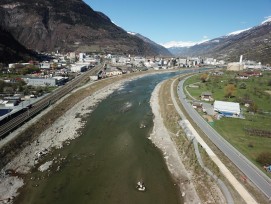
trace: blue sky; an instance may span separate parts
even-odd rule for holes
[[[182,42],[198,42],[206,39],[210,39],[224,35],[231,32],[248,28],[258,25],[267,17],[271,16],[271,0],[167,0],[139,0],[135,1],[123,0],[84,0],[92,9],[103,12],[117,25],[128,31],[139,33],[149,38],[157,43],[163,44],[171,41]]]

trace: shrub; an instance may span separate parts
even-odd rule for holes
[[[256,161],[262,165],[267,165],[271,164],[271,152],[264,152],[260,153],[256,159]]]
[[[200,78],[200,79],[203,83],[207,81],[208,77],[208,74],[205,73],[201,75]]]
[[[228,84],[224,89],[225,93],[225,97],[232,98],[230,97],[236,96],[236,89],[235,85],[231,84]]]
[[[246,83],[242,82],[239,86],[240,89],[246,89]]]

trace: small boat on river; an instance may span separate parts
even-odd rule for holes
[[[137,187],[136,185],[137,190],[142,192],[146,191],[146,188],[143,182],[138,181],[137,183]]]

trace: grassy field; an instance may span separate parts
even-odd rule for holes
[[[264,72],[262,77],[252,77],[248,79],[244,80],[240,79],[236,79],[236,73],[229,72],[225,72],[225,74],[221,76],[214,76],[210,75],[209,80],[206,82],[202,83],[200,79],[201,74],[192,77],[187,80],[184,85],[190,85],[193,84],[199,88],[192,88],[187,86],[187,89],[191,95],[198,99],[202,92],[208,91],[212,93],[215,100],[219,100],[236,102],[240,102],[244,99],[252,101],[258,106],[259,110],[266,112],[271,112],[271,96],[270,92],[271,90],[271,86],[268,86],[268,83],[271,79],[271,72]],[[236,90],[234,96],[230,98],[225,96],[225,87],[229,84],[235,84]],[[241,88],[242,84],[245,84],[245,88]]]
[[[262,137],[258,135],[249,135],[247,131],[245,131],[246,128],[255,129],[263,131],[271,131],[271,94],[266,92],[271,91],[271,86],[268,86],[268,83],[271,79],[271,73],[265,72],[262,77],[252,77],[246,80],[236,79],[236,73],[225,72],[223,76],[210,76],[208,81],[203,83],[200,78],[201,74],[192,77],[185,81],[185,85],[190,94],[199,101],[201,93],[207,91],[211,92],[215,100],[238,102],[241,104],[242,113],[245,117],[245,119],[228,118],[223,118],[214,122],[214,128],[229,142],[241,152],[256,165],[263,169],[261,164],[256,161],[259,155],[263,152],[269,152],[271,156],[271,137]],[[229,84],[234,84],[236,88],[236,92],[233,98],[225,97],[225,87]],[[246,99],[256,104],[258,112],[254,113],[249,112],[242,102]],[[245,83],[245,88],[240,88],[242,83]],[[198,88],[188,86],[192,84],[199,87]],[[271,160],[267,163],[271,164]]]

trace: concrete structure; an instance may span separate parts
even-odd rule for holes
[[[213,101],[212,94],[211,92],[203,92],[201,95],[201,100],[208,101]]]
[[[81,62],[82,63],[77,63],[72,65],[70,68],[71,72],[83,72],[87,70],[89,65],[89,63],[85,63]]]
[[[19,104],[19,102],[17,101],[12,101],[14,100],[11,101],[7,101],[7,103],[5,103],[5,107],[13,107]]]
[[[118,69],[115,67],[108,67],[110,68],[106,68],[105,73],[107,77],[113,76],[122,75],[122,71]]]
[[[43,62],[39,64],[41,70],[42,69],[50,69],[50,65],[51,66],[49,62]]]
[[[243,54],[242,56],[241,54],[239,63],[242,64],[243,62]]]
[[[25,80],[27,84],[27,85],[38,86],[56,86],[57,84],[56,80],[57,82],[57,80],[53,78],[23,78],[23,80]]]
[[[240,116],[240,104],[238,103],[233,102],[217,101],[217,99],[214,103],[214,111],[219,113],[220,114],[221,114],[226,117],[236,117]]]
[[[244,65],[239,63],[240,62],[232,62],[234,63],[229,63],[227,67],[227,70],[230,71],[239,71],[244,70]]]

